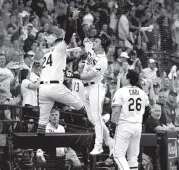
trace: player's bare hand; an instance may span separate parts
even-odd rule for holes
[[[72,18],[75,20],[79,18],[79,13],[81,12],[77,9],[76,8],[73,12]]]

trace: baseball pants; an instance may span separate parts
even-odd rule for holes
[[[42,84],[44,85],[40,85],[39,92],[39,96],[40,114],[39,125],[44,125],[46,126],[49,121],[49,116],[55,101],[69,106],[73,106],[76,110],[79,110],[83,108],[84,107],[82,101],[76,98],[68,88],[62,84]]]
[[[120,122],[119,123],[116,128],[114,139],[114,149],[113,151],[114,159],[117,164],[119,169],[122,170],[130,170],[130,169],[134,170],[138,170],[138,161],[137,161],[139,153],[142,127],[141,123],[140,123]],[[126,152],[127,154],[127,161],[126,158]]]
[[[104,122],[102,119],[102,108],[105,96],[105,88],[103,84],[101,82],[100,84],[96,84],[89,86],[85,87],[84,96],[83,94],[85,108],[88,116],[89,121],[94,125],[95,129],[96,138],[95,139],[95,146],[100,147],[102,147],[103,142],[103,138],[104,140],[106,145],[109,146],[111,143],[111,139],[109,133],[109,131]]]

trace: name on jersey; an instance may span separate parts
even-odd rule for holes
[[[91,57],[91,53],[89,53],[87,59],[87,64],[90,65],[94,65],[92,66],[96,65],[97,61],[96,59],[95,61],[95,59]]]
[[[129,90],[130,95],[139,95],[139,90],[135,89],[131,89],[133,90]]]

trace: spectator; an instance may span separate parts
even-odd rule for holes
[[[7,26],[10,22],[10,12],[12,5],[13,4],[9,1],[3,1],[3,9],[2,7],[3,11],[3,20],[4,26],[7,30]]]
[[[165,105],[164,106],[163,115],[166,119],[164,123],[165,123],[165,125],[173,128],[174,130],[175,128],[175,122],[176,114],[175,110],[176,108],[176,104],[177,92],[173,90],[172,89],[169,93],[168,98],[168,100],[167,100]]]
[[[41,65],[39,61],[34,61],[33,66],[32,64],[32,69],[30,75],[30,80],[35,83],[37,80],[38,82],[39,77],[40,79],[41,68],[42,70]]]
[[[129,65],[127,61],[124,61],[122,64],[122,68],[118,75],[117,80],[117,88],[120,88],[125,86],[126,75],[127,75],[129,69]]]
[[[6,89],[7,97],[10,98],[11,98],[10,88],[12,81],[13,83],[14,77],[11,71],[7,68],[5,68],[5,66],[6,60],[5,55],[3,51],[0,51],[0,79],[1,83],[0,83],[2,87],[4,87]]]
[[[81,166],[80,160],[78,158],[75,152],[75,151],[70,148],[56,148],[56,158],[58,161],[58,157],[62,157],[65,156],[65,166],[67,170],[74,169],[79,169]],[[52,109],[49,122],[46,127],[46,133],[65,133],[65,130],[63,126],[59,124],[60,112],[58,110],[54,109]],[[45,161],[45,158],[41,156],[40,159]]]
[[[175,14],[173,18],[174,21],[172,27],[172,37],[174,45],[176,45],[177,51],[179,50],[179,18],[178,14]]]
[[[155,82],[154,84],[153,82],[154,96],[154,103],[159,103],[159,99],[160,87],[159,83]]]
[[[172,36],[171,23],[168,17],[160,17],[158,20],[160,32],[160,37],[161,37],[160,41],[161,49],[164,53],[164,51],[167,52],[171,52],[173,48],[172,47]]]
[[[91,12],[90,13],[90,9],[88,5],[86,5],[84,9],[85,13],[83,17],[83,21],[82,24],[86,24],[88,27],[88,28],[93,24],[94,20],[94,18]]]
[[[131,41],[130,37],[129,26],[129,22],[128,17],[127,19],[129,13],[129,9],[127,9],[127,7],[123,9],[123,13],[120,18],[118,24],[118,35],[119,39],[123,40],[125,43],[126,46],[128,43],[128,47],[131,47],[132,46],[129,41],[130,39]]]
[[[27,52],[31,50],[31,47],[35,40],[35,36],[33,32],[32,33],[33,29],[33,25],[32,24],[28,24],[27,27],[27,37],[24,42],[24,51]]]
[[[145,132],[148,133],[154,133],[158,131],[166,131],[168,130],[166,126],[161,124],[160,122],[161,112],[161,106],[157,104],[152,105],[151,114],[146,121],[145,126]],[[157,147],[150,147],[150,150],[149,147],[144,148],[144,153],[145,153],[149,156],[151,157],[153,166],[153,170],[159,170],[161,169],[160,166],[159,148],[159,147],[157,144]]]
[[[130,69],[133,69],[136,73],[140,73],[142,69],[141,63],[139,59],[138,57],[137,59],[137,54],[135,50],[134,50],[130,52],[131,62],[132,60],[132,66],[131,64]]]
[[[30,71],[31,70],[34,59],[34,53],[33,52],[29,52],[25,54],[24,57],[24,64],[20,67],[23,69],[28,69]]]
[[[111,10],[110,16],[110,20],[109,27],[112,29],[115,34],[117,30],[117,28],[118,16],[117,15],[118,9],[115,7],[114,6]]]
[[[149,59],[148,63],[148,67],[142,70],[143,74],[144,74],[144,78],[147,80],[152,80],[153,81],[157,78],[157,74],[156,71],[157,73],[156,62],[154,59]]]
[[[163,85],[162,83],[163,87],[162,89],[163,91],[166,102],[168,100],[168,96],[171,88],[171,84],[170,81],[168,77],[165,77],[163,80]]]
[[[39,80],[34,83],[30,80],[30,71],[27,69],[23,69],[23,71],[22,69],[20,73],[21,75],[21,91],[23,100],[22,101],[22,106],[38,106],[37,97],[37,89],[38,89],[40,84],[40,80]]]

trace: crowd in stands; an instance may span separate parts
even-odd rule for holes
[[[80,10],[80,16],[76,23],[82,28],[77,35],[76,39],[77,45],[83,49],[79,52],[75,53],[69,53],[70,62],[66,66],[71,70],[81,72],[87,55],[82,46],[82,42],[79,33],[92,39],[100,32],[104,33],[111,37],[112,44],[109,47],[107,52],[108,64],[108,69],[103,80],[106,87],[106,95],[104,105],[104,112],[111,114],[111,100],[116,89],[123,87],[128,70],[133,69],[139,74],[140,80],[139,86],[148,94],[154,113],[145,118],[146,131],[152,133],[156,130],[169,130],[173,131],[178,130],[179,120],[179,69],[175,65],[168,70],[163,69],[159,55],[166,54],[169,59],[172,54],[179,58],[179,1],[175,0],[0,0],[0,102],[7,104],[22,104],[22,106],[38,106],[38,88],[40,84],[39,78],[41,69],[42,58],[46,50],[53,45],[53,43],[57,36],[59,29],[67,30],[72,22],[71,15],[72,11],[76,9]],[[11,119],[8,109],[2,117],[5,119]],[[64,84],[71,89],[71,80],[67,79]],[[161,110],[161,114],[156,111],[159,107],[155,105],[159,103]],[[63,110],[70,110],[71,108],[64,106]]]

